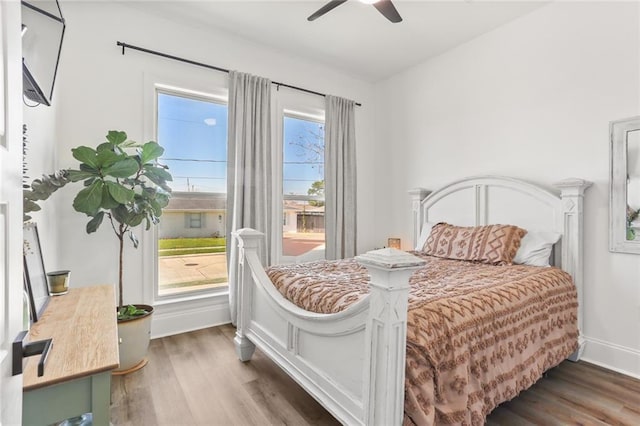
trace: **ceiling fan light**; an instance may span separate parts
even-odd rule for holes
[[[358,0],[361,2],[365,4],[373,4],[378,2],[380,0]]]

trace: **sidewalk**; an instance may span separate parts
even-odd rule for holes
[[[167,256],[158,257],[158,264],[160,288],[164,286],[170,286],[174,284],[189,283],[193,283],[196,285],[202,285],[218,281],[217,285],[226,285],[227,276],[226,253],[215,253],[211,254],[198,254]],[[222,279],[224,283],[219,283]]]

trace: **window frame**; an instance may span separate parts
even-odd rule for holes
[[[200,212],[189,212],[187,213],[188,217],[188,229],[202,229],[204,224],[203,223],[203,215],[206,213]],[[194,226],[194,222],[197,223],[197,226]]]
[[[275,162],[273,183],[274,188],[278,188],[274,202],[274,213],[273,217],[282,219],[284,215],[284,203],[285,197],[289,199],[324,200],[322,197],[294,195],[286,196],[283,191],[284,155],[284,118],[289,117],[309,121],[325,125],[325,109],[324,98],[300,92],[289,92],[279,91],[277,97],[275,119],[275,133],[273,139],[273,146]],[[273,263],[285,264],[298,263],[303,261],[320,260],[325,259],[325,250],[314,250],[312,254],[308,253],[298,256],[285,256],[282,251],[283,229],[283,220],[274,220],[272,228],[272,255]]]
[[[157,140],[158,120],[158,97],[160,93],[224,105],[228,107],[228,89],[220,84],[218,89],[208,91],[200,90],[200,86],[188,81],[178,81],[174,79],[159,78],[152,75],[145,75],[145,85],[147,92],[145,99],[145,126],[145,140]],[[143,279],[145,283],[143,287],[144,299],[159,305],[193,301],[204,298],[228,296],[228,284],[214,288],[197,290],[161,295],[159,291],[159,278],[158,269],[159,265],[158,246],[159,231],[158,226],[154,226],[151,231],[143,233],[144,255]]]

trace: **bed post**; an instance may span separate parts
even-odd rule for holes
[[[424,223],[425,219],[422,215],[421,206],[421,202],[432,192],[422,188],[415,188],[408,191],[411,196],[412,202],[413,230],[413,236],[412,249],[416,247],[417,241],[421,233],[422,224]]]
[[[396,249],[387,248],[370,252],[355,258],[366,267],[371,277],[370,284],[370,301],[369,314],[366,327],[365,348],[364,387],[363,391],[364,405],[364,424],[372,426],[401,425],[403,419],[407,318],[409,287],[409,279],[413,272],[425,263],[422,259]]]
[[[578,298],[578,315],[579,345],[578,350],[568,358],[573,361],[578,361],[583,353],[586,344],[583,334],[583,297],[584,291],[583,284],[583,203],[585,191],[591,186],[592,182],[574,178],[557,182],[553,185],[561,190],[563,221],[562,257],[561,255],[562,268],[572,276],[576,287]]]
[[[238,280],[237,285],[238,308],[237,325],[236,334],[234,339],[237,355],[242,362],[250,360],[255,350],[255,346],[245,335],[249,325],[253,294],[252,291],[252,279],[250,266],[247,261],[247,256],[252,254],[256,256],[259,245],[263,238],[264,234],[255,230],[247,228],[243,228],[232,233],[234,237],[238,240],[238,250],[239,248],[238,265],[231,265],[238,268],[236,276]]]

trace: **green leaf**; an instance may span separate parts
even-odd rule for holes
[[[134,141],[129,141],[131,140],[124,142],[119,145],[119,148],[136,148],[141,146],[140,144]]]
[[[103,169],[103,174],[118,178],[126,178],[136,174],[138,172],[139,168],[137,161],[132,158],[126,158],[116,162],[107,168]]]
[[[141,224],[144,219],[146,215],[144,214],[139,213],[135,214],[131,214],[128,219],[127,224],[132,227],[136,227]]]
[[[114,220],[115,220],[119,223],[123,223],[124,224],[128,223],[128,219],[130,215],[129,211],[126,206],[121,204],[117,207],[113,209],[111,209],[111,213]]]
[[[93,168],[98,168],[97,161],[97,152],[93,149],[85,146],[82,146],[72,149],[72,154],[75,159]]]
[[[117,319],[120,321],[129,319],[144,315],[148,313],[146,310],[137,308],[132,305],[128,305],[120,308],[118,312]]]
[[[144,168],[144,174],[151,173],[156,176],[166,181],[172,181],[173,179],[171,174],[164,169],[166,168],[153,165],[145,165]]]
[[[119,203],[124,204],[131,202],[133,200],[135,193],[134,191],[123,186],[115,182],[110,181],[106,181],[105,183],[109,193],[113,199]]]
[[[98,152],[96,160],[98,167],[103,169],[103,170],[109,167],[120,160],[122,157],[110,150],[103,150]]]
[[[103,142],[105,143],[100,144],[96,147],[96,151],[99,153],[106,150],[113,152],[113,146],[112,144],[108,142]]]
[[[81,169],[79,170],[86,172],[93,173],[99,176],[99,172],[97,168],[92,166],[90,166],[84,163],[81,163],[79,168]]]
[[[73,202],[74,209],[79,212],[85,213],[90,216],[94,216],[99,210],[102,198],[103,183],[97,179],[94,183],[80,191],[76,196]]]
[[[107,135],[106,138],[110,143],[115,145],[119,145],[126,141],[127,139],[127,134],[123,131],[118,131],[110,130]]]
[[[159,216],[162,214],[162,208],[158,202],[154,199],[153,199],[149,201],[149,203],[153,211],[154,215]]]
[[[97,170],[93,171],[75,170],[69,170],[69,175],[68,175],[71,182],[76,182],[81,180],[93,178],[99,176]]]
[[[158,192],[160,193],[157,193],[154,199],[156,203],[160,206],[161,209],[167,206],[169,202],[169,195],[164,193]],[[156,212],[159,217],[161,213]]]
[[[153,141],[145,143],[142,149],[140,154],[141,158],[141,163],[144,164],[156,159],[160,157],[164,153],[164,149],[160,145]]]
[[[147,186],[143,183],[141,184],[142,188],[142,192],[140,194],[144,199],[150,200],[155,198],[157,192],[157,188],[153,187]]]
[[[104,212],[100,211],[87,223],[86,228],[86,232],[89,234],[95,232],[101,224],[103,220],[104,216]]]
[[[114,199],[111,195],[107,186],[106,184],[103,188],[102,199],[101,204],[101,208],[108,210],[111,209],[118,207],[120,203]]]
[[[168,180],[172,180],[171,176],[165,171],[161,169],[155,168],[146,168],[145,166],[145,171],[144,176],[154,183],[159,186],[167,192],[171,192],[171,189],[166,182]],[[169,179],[166,179],[164,176],[165,172],[168,175]]]
[[[29,200],[24,200],[23,204],[23,208],[24,212],[28,212],[39,211],[41,210],[41,208],[38,204],[33,201]]]

